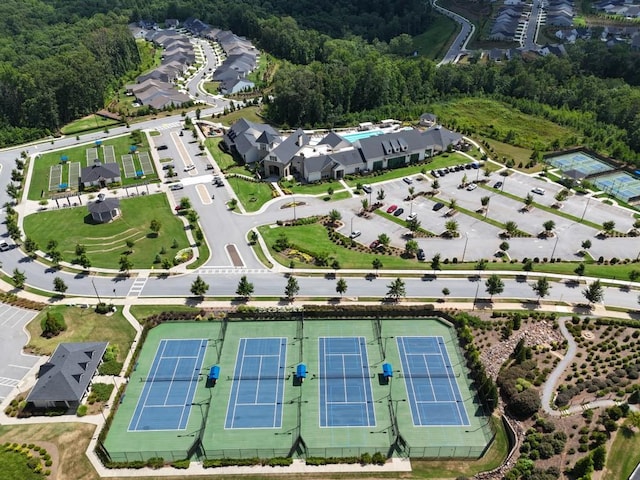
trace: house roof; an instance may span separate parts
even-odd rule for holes
[[[435,114],[431,113],[423,113],[424,114],[420,115],[420,118],[418,119],[426,121],[430,121],[434,122],[437,121],[437,117]]]
[[[336,149],[343,148],[351,146],[351,143],[346,140],[334,132],[330,132],[322,139],[321,139],[318,145],[329,145],[332,149]]]
[[[27,399],[28,402],[41,401],[80,401],[84,394],[105,352],[108,342],[87,342],[85,343],[60,343],[47,363],[40,367],[38,381],[31,391]]]
[[[91,214],[95,213],[99,214],[109,212],[116,208],[119,208],[120,204],[119,199],[115,198],[106,198],[103,200],[98,200],[88,203],[88,210]]]
[[[81,180],[83,183],[96,181],[102,178],[109,179],[120,177],[120,172],[118,164],[114,162],[115,163],[108,163],[104,164],[98,163],[81,169]]]
[[[424,150],[426,146],[421,134],[418,130],[413,129],[378,135],[361,139],[354,143],[359,143],[363,155],[365,159],[377,158],[419,150]]]
[[[277,162],[286,163],[290,162],[300,149],[309,143],[310,139],[300,127],[271,151],[269,157],[275,156]]]
[[[188,95],[177,92],[164,92],[159,95],[153,97],[148,103],[148,105],[157,110],[167,107],[173,104],[174,106],[178,107],[185,103],[191,102],[191,98]]]
[[[462,135],[442,127],[438,126],[429,129],[422,133],[424,139],[428,148],[433,148],[437,147],[444,150],[451,144],[455,144],[462,140]]]

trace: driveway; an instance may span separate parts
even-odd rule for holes
[[[17,387],[41,357],[23,354],[22,349],[28,341],[28,337],[24,330],[25,326],[36,316],[38,312],[14,307],[0,303],[0,325],[2,332],[0,339],[0,402],[10,395],[14,388]]]

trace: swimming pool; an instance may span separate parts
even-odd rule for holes
[[[352,143],[359,140],[373,136],[381,135],[386,132],[380,130],[370,130],[366,131],[347,134],[341,134],[340,136],[346,140]]]

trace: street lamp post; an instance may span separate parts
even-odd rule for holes
[[[353,221],[354,217],[352,215],[350,223],[350,230],[352,234],[353,232]]]
[[[581,221],[583,221],[584,218],[589,205],[589,204],[591,197],[588,197],[588,199],[585,207],[581,217],[580,220]]]
[[[551,261],[554,257],[554,256],[559,239],[559,236],[556,232],[556,240],[553,247],[550,259]]]

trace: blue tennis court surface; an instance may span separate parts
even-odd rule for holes
[[[438,336],[426,337],[416,337],[398,336],[396,340],[400,356],[403,374],[407,391],[407,399],[410,405],[414,426],[455,426],[468,425],[469,421],[467,415],[453,370],[445,346],[443,337]]]
[[[626,172],[615,172],[611,174],[601,176],[594,179],[593,183],[604,192],[608,193],[628,202],[630,200],[640,196],[640,180]]]
[[[578,172],[584,176],[587,176],[608,171],[613,170],[611,166],[583,152],[572,152],[574,153],[569,153],[547,158],[547,160],[551,165],[560,169],[564,172],[570,171],[572,170]]]
[[[144,381],[146,382],[127,430],[135,431],[184,430],[187,425],[203,359],[206,351],[207,339],[194,339],[166,340],[160,342],[149,373]]]
[[[364,427],[375,426],[375,416],[374,412],[371,382],[367,357],[365,337],[319,337],[320,414],[320,427]]]
[[[226,416],[225,429],[274,428],[282,428],[282,401],[284,392],[287,338],[277,338],[244,338],[240,339],[236,361],[232,387]]]

